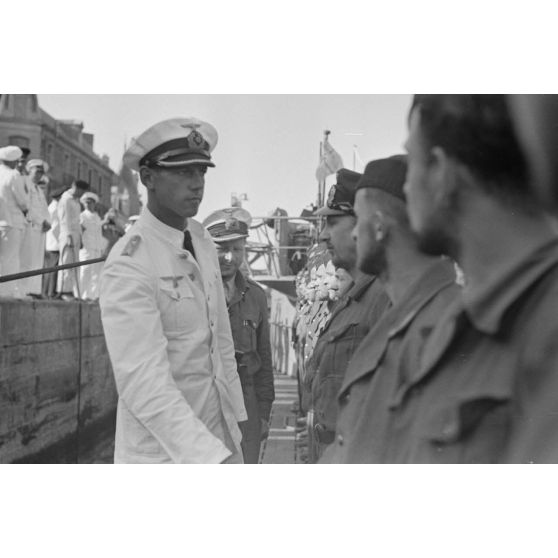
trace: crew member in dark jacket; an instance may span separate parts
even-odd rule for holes
[[[380,281],[373,275],[363,273],[357,267],[356,243],[352,235],[356,220],[353,208],[357,184],[362,174],[346,169],[340,169],[337,174],[337,183],[331,187],[326,205],[316,212],[325,217],[326,222],[319,239],[326,244],[335,266],[346,270],[353,280],[333,308],[329,319],[321,333],[308,365],[312,386],[312,427],[310,431],[310,462],[316,462],[326,447],[334,441],[337,417],[337,395],[352,357],[366,335],[373,328],[389,306],[389,299]]]
[[[220,268],[228,308],[235,351],[248,419],[245,423],[240,424],[243,436],[242,443],[245,464],[258,464],[261,439],[267,438],[272,404],[275,398],[267,305],[267,301],[264,291],[257,283],[246,276],[240,268],[245,260],[245,245],[251,218],[248,212],[240,208],[229,208],[212,213],[203,223],[217,245]]]

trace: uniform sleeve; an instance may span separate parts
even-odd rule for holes
[[[264,293],[258,288],[258,299],[261,317],[257,332],[257,350],[261,360],[261,367],[254,377],[254,381],[259,410],[259,414],[262,419],[268,421],[271,413],[272,404],[275,398],[273,368],[272,363],[270,339],[270,330],[266,299]]]
[[[11,189],[17,204],[23,213],[29,211],[30,199],[29,192],[26,186],[24,178],[19,175],[14,177],[13,181],[11,183]]]
[[[241,422],[246,421],[248,417],[246,412],[240,379],[238,375],[234,350],[234,346],[224,292],[221,282],[216,288],[218,299],[218,322],[216,330],[217,332],[219,349],[224,369],[230,388],[230,393],[237,422]],[[216,253],[215,254],[214,261],[215,269],[219,269]]]
[[[509,450],[505,460],[510,463],[539,463],[554,464],[558,463],[558,343],[558,327],[549,327],[550,324],[556,323],[555,304],[549,304],[545,311],[547,315],[529,328],[531,334],[525,343],[525,355],[520,361],[520,369],[516,386],[515,400],[519,415],[514,424],[510,438]],[[556,299],[554,295],[548,299]]]
[[[62,195],[57,206],[57,210],[59,225],[59,235],[60,239],[65,241],[70,233],[68,225],[68,209],[67,207],[68,199],[63,196]]]
[[[160,315],[156,302],[156,293],[154,285],[143,269],[128,256],[121,256],[106,265],[102,276],[100,302],[103,326],[114,373],[119,396],[130,411],[158,441],[175,463],[219,463],[232,454],[222,442],[209,431],[202,421],[198,419],[173,380],[167,355],[167,340],[163,333]]]

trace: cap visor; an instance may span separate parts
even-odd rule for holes
[[[315,215],[324,216],[334,216],[347,215],[349,214],[345,212],[340,210],[335,210],[330,208],[326,206],[323,207],[318,209],[315,213]]]
[[[244,239],[248,237],[248,235],[238,234],[232,234],[230,235],[218,237],[212,237],[213,241],[217,243],[225,242],[240,239]]]

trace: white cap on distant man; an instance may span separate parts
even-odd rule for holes
[[[99,201],[99,198],[97,194],[89,191],[83,194],[80,199],[80,200],[83,205],[88,200],[92,200],[96,203],[100,202]]]
[[[49,171],[49,167],[48,163],[47,163],[41,159],[33,159],[29,161],[28,161],[26,165],[26,169],[28,173],[33,167],[42,167],[44,172],[46,173]]]
[[[0,160],[11,162],[16,161],[22,157],[23,152],[19,147],[15,146],[6,146],[0,149]]]
[[[210,124],[195,118],[173,118],[155,124],[134,139],[123,157],[124,164],[137,172],[141,166],[155,166],[163,168],[181,167],[193,164],[201,164],[212,167],[216,166],[211,160],[211,154],[217,144],[218,136],[216,129]]]

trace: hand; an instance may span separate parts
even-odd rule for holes
[[[262,441],[266,439],[269,435],[269,423],[265,419],[261,418],[261,428],[260,441]]]
[[[42,225],[42,232],[45,233],[52,228],[49,222],[45,220]]]

